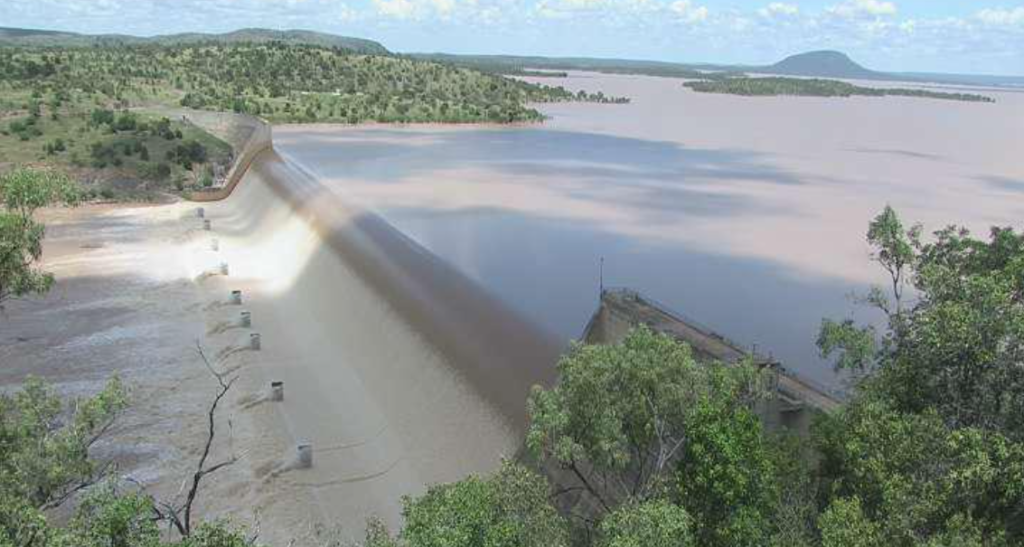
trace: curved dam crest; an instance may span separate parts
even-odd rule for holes
[[[271,150],[264,150],[252,163],[243,180],[258,177],[260,183],[265,184],[319,235],[323,243],[339,256],[407,323],[446,358],[446,362],[462,376],[519,431],[524,431],[526,422],[526,397],[534,384],[550,385],[555,379],[555,364],[563,348],[551,335],[530,322],[489,294],[475,282],[403,234],[376,214],[344,201],[299,166]]]
[[[230,274],[205,282],[214,301],[232,290],[241,290],[255,330],[261,334],[262,350],[246,354],[258,385],[281,380],[288,395],[274,413],[256,416],[257,430],[314,446],[314,468],[277,476],[285,500],[309,488],[328,522],[336,523],[354,540],[361,539],[367,518],[378,517],[393,528],[401,524],[402,496],[421,494],[428,486],[493,471],[503,459],[521,452],[527,420],[526,399],[534,384],[550,385],[556,378],[555,364],[565,345],[493,297],[473,281],[374,214],[350,203],[263,142],[239,154],[247,169],[223,188],[200,197],[219,243],[218,259],[230,264]],[[259,477],[274,463],[263,463],[255,471]],[[230,344],[231,330],[218,339]]]

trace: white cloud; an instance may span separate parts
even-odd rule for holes
[[[455,8],[455,0],[431,0],[431,3],[436,11],[441,14],[447,14],[452,12]]]
[[[638,28],[656,22],[665,20],[667,15],[673,16],[675,20],[681,20],[692,24],[705,20],[708,16],[707,8],[694,5],[691,0],[678,0],[673,4],[666,5],[656,0],[540,0],[534,5],[533,13],[543,18],[552,19],[568,19],[592,16],[600,19],[601,23],[613,26],[631,26]]]
[[[854,18],[866,16],[880,17],[881,16],[891,16],[897,14],[897,8],[894,2],[882,0],[847,0],[843,2],[827,9],[827,12],[844,18]]]
[[[767,6],[758,10],[758,13],[765,18],[786,17],[792,17],[799,14],[799,7],[794,4],[790,4],[779,2],[772,2]]]
[[[707,20],[709,12],[707,8],[703,6],[698,6],[693,4],[692,0],[676,0],[670,4],[669,9],[680,19],[688,23],[698,23]]]
[[[408,19],[414,16],[416,9],[416,5],[410,0],[373,0],[374,7],[378,13],[382,15],[399,19]]]
[[[456,10],[456,0],[373,0],[373,6],[376,12],[382,16],[401,20],[420,19],[433,15],[446,18]]]
[[[984,24],[995,26],[1013,26],[1024,25],[1024,6],[1012,9],[992,8],[983,9],[976,14],[976,18]]]
[[[551,19],[562,19],[572,17],[582,13],[597,12],[609,8],[609,4],[608,0],[539,0],[534,6],[534,11],[541,17]]]

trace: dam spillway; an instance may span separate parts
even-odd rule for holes
[[[280,381],[288,385],[289,396],[280,404],[280,414],[291,438],[315,445],[317,453],[314,469],[276,477],[287,487],[314,489],[329,522],[338,522],[356,538],[369,517],[376,516],[393,526],[399,524],[401,496],[418,494],[431,484],[457,480],[469,473],[486,473],[519,451],[526,424],[526,397],[532,385],[553,383],[557,358],[563,345],[486,293],[482,288],[374,215],[325,190],[318,181],[268,148],[255,155],[227,198],[203,205],[216,230],[223,259],[231,264],[231,275],[218,290],[241,290],[261,333],[261,352],[251,357],[263,382]]]

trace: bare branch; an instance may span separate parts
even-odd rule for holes
[[[580,470],[577,465],[573,457],[568,467],[581,482],[586,489],[601,505],[605,510],[610,512],[611,510],[609,505],[595,488],[591,484]]]
[[[211,454],[213,443],[216,437],[216,413],[221,402],[233,385],[237,377],[218,372],[210,362],[201,346],[197,340],[196,345],[197,353],[218,384],[218,390],[207,412],[207,433],[201,456],[190,479],[183,480],[179,494],[188,487],[184,502],[176,504],[154,501],[153,512],[157,520],[167,522],[183,537],[190,537],[192,530],[192,512],[202,482],[205,477],[237,462],[240,458],[236,455],[211,466],[206,465]],[[256,533],[249,542],[250,545],[254,544],[259,535],[258,526]]]
[[[227,460],[207,468],[205,463],[209,457],[216,434],[216,426],[215,419],[217,409],[221,401],[229,391],[237,377],[229,377],[225,374],[216,371],[206,356],[201,346],[197,340],[196,349],[198,354],[210,372],[216,379],[220,388],[207,413],[208,431],[202,454],[192,477],[192,482],[185,501],[180,510],[184,537],[190,535],[192,528],[192,510],[201,482],[206,476],[239,461],[236,455]]]
[[[246,544],[250,546],[255,546],[260,536],[261,528],[261,523],[260,514],[257,509],[254,516],[255,520],[253,534],[247,539]]]

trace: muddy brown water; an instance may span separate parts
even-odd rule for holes
[[[983,90],[998,101],[988,104],[905,98],[751,98],[693,93],[674,79],[575,73],[564,79],[545,78],[540,82],[631,97],[629,105],[562,104],[538,106],[550,119],[543,124],[509,127],[455,126],[287,126],[275,128],[275,146],[346,199],[375,211],[406,235],[565,342],[579,335],[598,301],[600,259],[604,259],[604,285],[633,287],[679,312],[746,345],[774,354],[790,367],[824,383],[832,381],[831,371],[818,355],[813,342],[822,316],[879,320],[868,311],[856,311],[848,296],[884,280],[872,265],[864,237],[868,221],[887,203],[931,231],[954,221],[982,234],[992,225],[1020,227],[1024,212],[1024,93]]]

